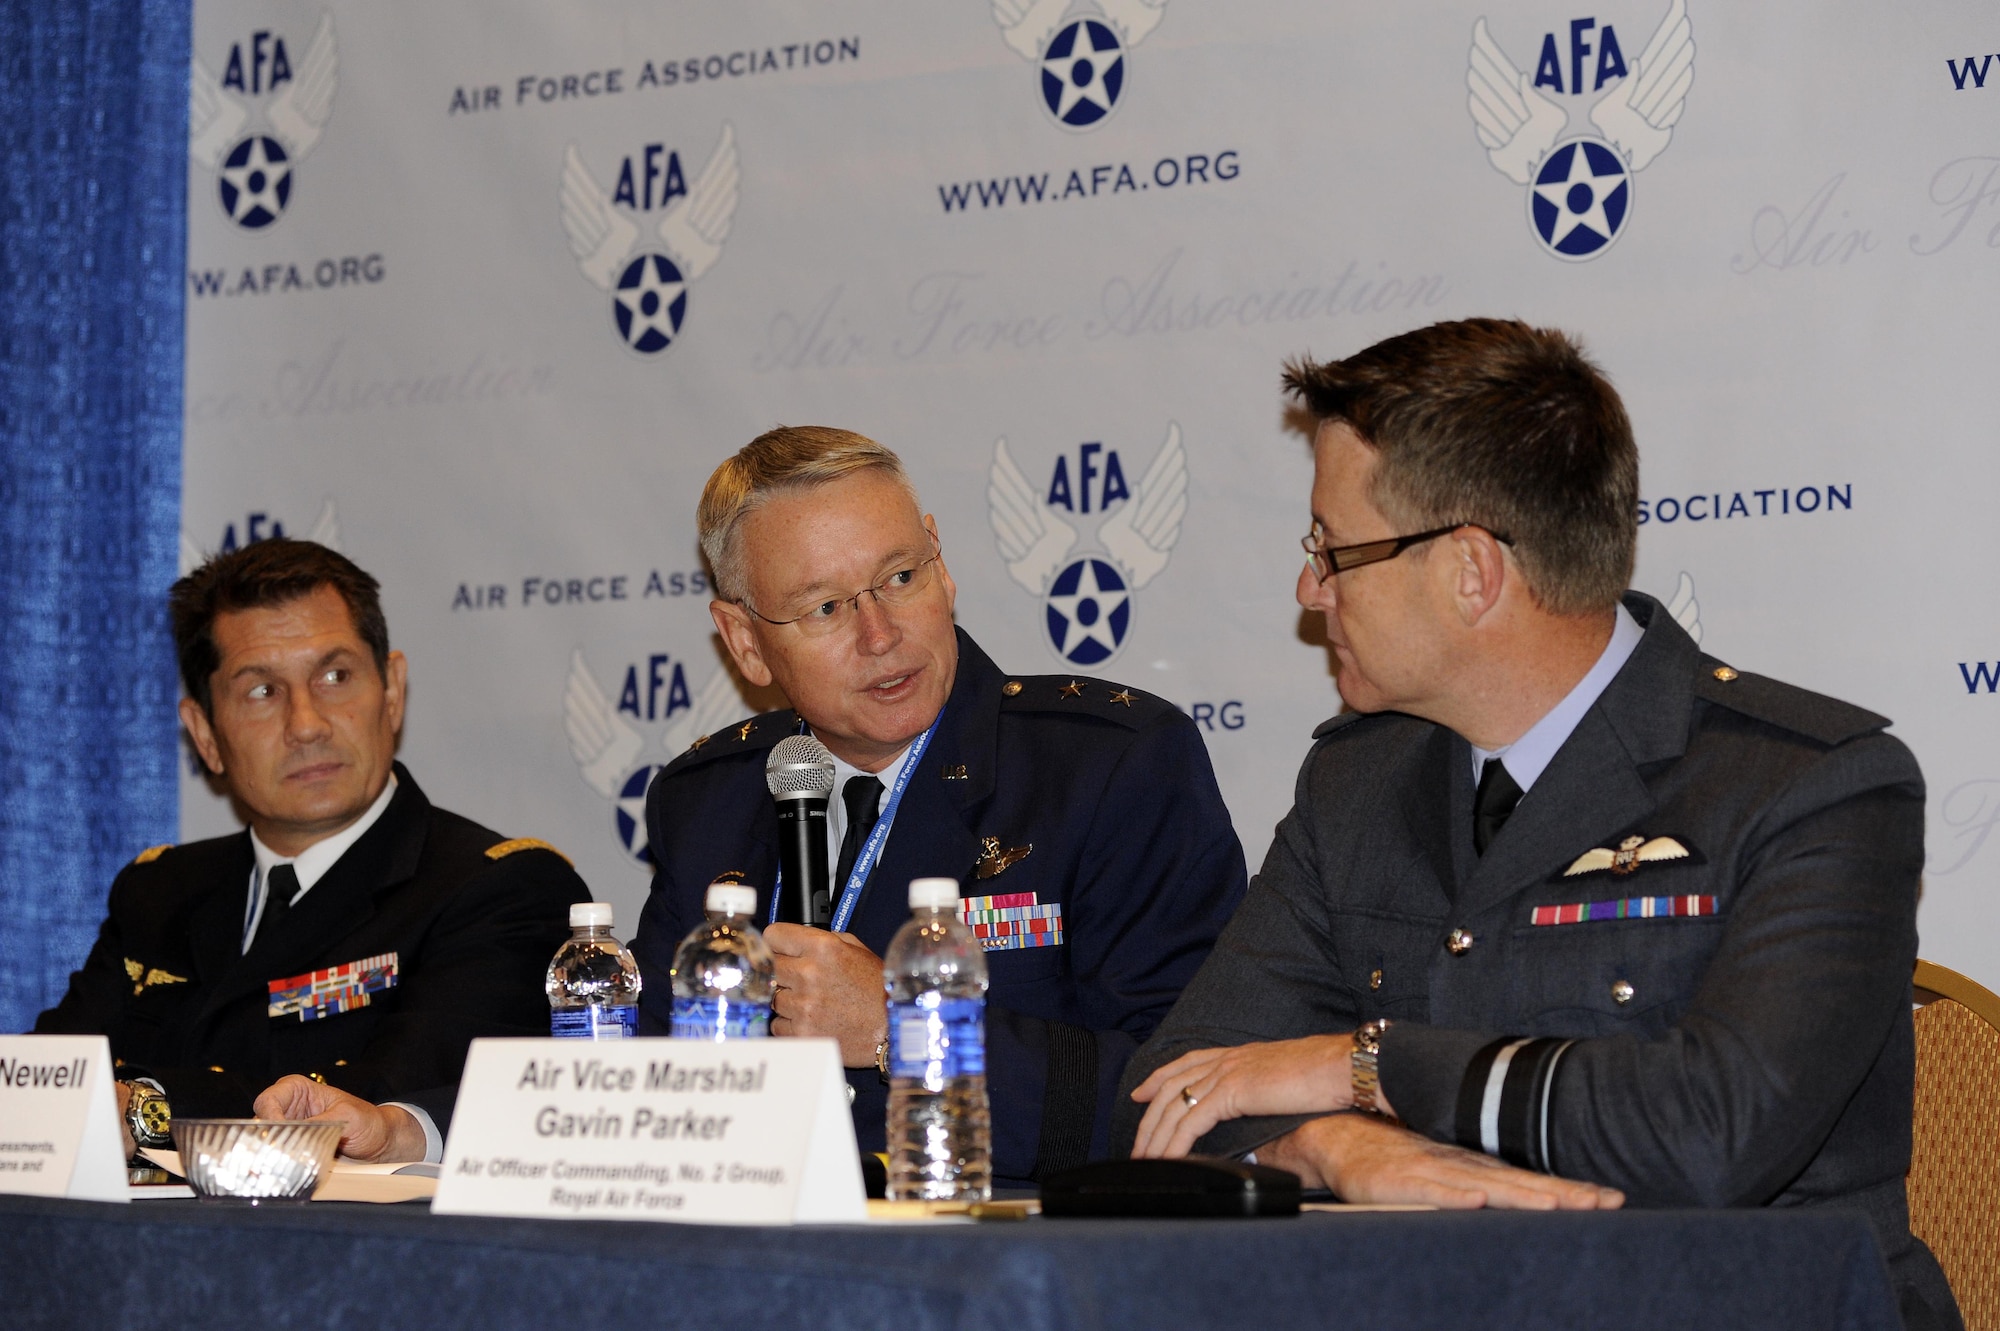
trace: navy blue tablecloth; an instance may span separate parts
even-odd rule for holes
[[[458,1327],[509,1329],[703,1327],[745,1331],[843,1331],[847,1328],[1062,1331],[1104,1328],[1310,1327],[1403,1328],[1520,1327],[1889,1329],[1900,1325],[1883,1262],[1865,1220],[1857,1214],[1765,1211],[1526,1215],[1493,1212],[1320,1214],[1264,1221],[1031,1221],[955,1227],[737,1228],[618,1222],[538,1222],[431,1216],[426,1207],[315,1204],[278,1209],[186,1201],[114,1205],[0,1197],[0,1322],[10,1327],[159,1328]]]

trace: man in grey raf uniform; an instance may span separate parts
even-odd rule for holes
[[[1408,332],[1343,361],[1291,366],[1286,383],[1320,419],[1301,605],[1324,614],[1346,713],[1318,729],[1288,814],[1247,900],[1174,1010],[1126,1071],[1122,1128],[1139,1156],[1251,1153],[1351,1199],[1504,1207],[1837,1206],[1862,1210],[1875,1225],[1911,1328],[1960,1324],[1937,1263],[1907,1228],[1913,1065],[1910,1001],[1923,813],[1922,775],[1884,718],[1705,657],[1656,600],[1626,591],[1636,552],[1637,452],[1618,396],[1570,338],[1517,323],[1476,320]]]
[[[669,973],[676,944],[702,917],[705,886],[727,874],[757,886],[765,910],[778,866],[778,822],[764,776],[771,746],[809,727],[836,759],[827,859],[836,900],[859,878],[850,923],[840,932],[779,923],[765,933],[778,963],[773,1035],[833,1037],[842,1047],[861,1149],[883,1150],[886,1102],[883,952],[908,915],[906,885],[918,876],[959,878],[967,908],[1018,913],[1028,927],[988,938],[987,1078],[992,1110],[995,1182],[1016,1184],[1107,1151],[1118,1074],[1193,974],[1244,892],[1243,856],[1195,725],[1162,699],[1090,677],[1005,675],[952,620],[955,592],[931,518],[923,514],[896,454],[850,431],[804,427],[769,431],[715,470],[701,499],[698,529],[720,593],[711,614],[736,665],[755,686],[778,685],[791,705],[705,736],[654,779],[647,800],[648,832],[658,871],[633,946],[644,976],[642,1025],[664,1031],[673,1001]],[[891,823],[873,871],[854,871],[878,819]]]

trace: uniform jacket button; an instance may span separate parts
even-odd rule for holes
[[[1446,944],[1448,952],[1455,956],[1462,955],[1471,949],[1475,940],[1471,934],[1462,928],[1454,928],[1449,935]]]
[[[1615,1003],[1622,1006],[1630,1002],[1636,992],[1634,986],[1628,981],[1624,979],[1619,979],[1612,984],[1610,992]]]

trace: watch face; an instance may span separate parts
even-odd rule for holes
[[[139,1117],[142,1128],[151,1136],[162,1137],[169,1135],[171,1112],[169,1103],[165,1098],[156,1096],[145,1099],[139,1106]]]

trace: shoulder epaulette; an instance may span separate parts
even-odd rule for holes
[[[1693,691],[1701,698],[1729,710],[1833,746],[1889,726],[1889,719],[1857,706],[1763,676],[1739,671],[1713,658],[1703,656],[1695,678]]]
[[[1346,710],[1323,722],[1312,731],[1312,738],[1316,740],[1332,734],[1373,714],[1350,710]]]
[[[783,738],[798,731],[798,715],[790,709],[782,709],[744,719],[698,737],[668,764],[669,769],[678,770],[728,755],[770,748]]]
[[[167,851],[175,847],[175,843],[165,843],[147,848],[140,852],[131,863],[135,865],[142,865],[151,863],[156,860]]]
[[[486,858],[497,861],[522,851],[537,850],[544,850],[556,855],[574,868],[574,862],[548,842],[535,838],[516,838],[500,842],[487,848],[484,852]]]
[[[1009,677],[1001,687],[1001,710],[1080,715],[1087,715],[1136,729],[1173,707],[1171,703],[1155,695],[1117,683],[1086,676],[1040,675]]]

